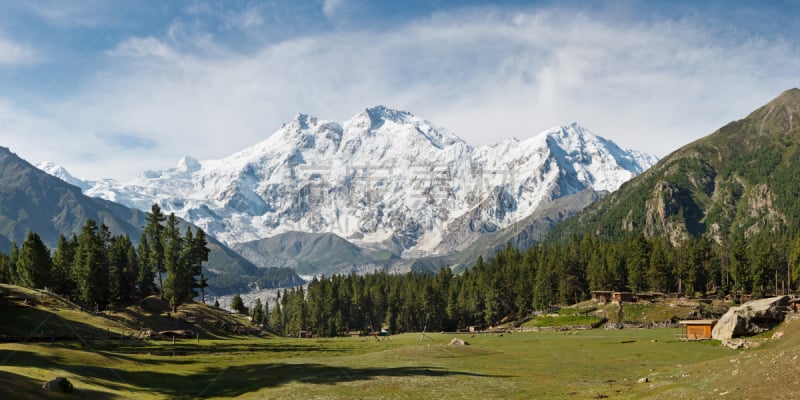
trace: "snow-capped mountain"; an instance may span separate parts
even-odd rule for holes
[[[146,172],[132,182],[120,183],[110,180],[88,182],[84,193],[148,211],[153,203],[197,225],[227,244],[241,243],[292,231],[333,233],[356,243],[381,243],[406,256],[431,255],[455,250],[467,244],[451,238],[446,246],[443,239],[465,230],[478,234],[492,232],[515,223],[552,200],[589,188],[599,191],[611,191],[657,162],[655,157],[622,148],[576,124],[550,129],[526,140],[507,140],[491,146],[472,147],[454,134],[412,114],[379,106],[366,110],[343,122],[326,121],[301,114],[263,141],[223,159],[201,161],[185,156],[174,169]]]
[[[64,168],[52,162],[43,162],[36,165],[37,168],[74,186],[79,187],[82,191],[86,191],[92,186],[91,182],[79,179],[73,176]]]

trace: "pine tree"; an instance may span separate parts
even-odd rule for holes
[[[671,246],[666,237],[653,238],[652,245],[651,254],[649,258],[650,264],[648,274],[648,278],[651,289],[658,292],[670,292],[672,288],[671,285],[674,268],[673,260],[671,258],[672,250]]]
[[[167,273],[163,288],[163,296],[168,299],[173,312],[177,312],[177,307],[192,299],[193,295],[193,279],[191,266],[188,264],[191,257],[191,246],[185,246],[185,243],[192,243],[193,237],[188,227],[185,238],[181,238],[179,231],[177,219],[172,212],[167,219],[167,222],[162,233],[162,238],[161,242],[164,250],[164,267]]]
[[[19,247],[15,239],[12,242],[9,258],[9,267],[10,283],[17,285],[19,285],[19,276],[17,272],[17,264],[19,257]]]
[[[254,305],[252,310],[250,310],[250,315],[252,322],[256,324],[260,324],[264,323],[265,315],[264,316],[263,304],[260,299],[257,298]]]
[[[205,305],[205,293],[204,289],[209,286],[203,271],[203,263],[208,261],[210,251],[207,246],[207,240],[203,229],[197,228],[194,238],[190,241],[191,251],[191,261],[190,263],[193,276],[197,276],[197,280],[194,282],[194,286],[200,289],[201,300]]]
[[[137,296],[142,299],[154,293],[155,289],[154,272],[149,261],[151,258],[151,250],[146,233],[142,233],[137,252],[137,258],[139,262],[139,268],[136,281],[137,292]]]
[[[271,329],[277,333],[282,334],[283,332],[283,326],[282,322],[283,320],[283,316],[281,310],[281,296],[279,290],[275,301],[275,305],[272,309],[270,314],[269,325]]]
[[[110,295],[113,302],[120,305],[131,305],[136,297],[136,287],[138,275],[138,265],[135,251],[131,242],[128,236],[120,236],[112,239],[111,245],[109,248],[109,253]]]
[[[64,235],[60,235],[56,248],[53,254],[52,260],[53,270],[51,284],[52,290],[56,293],[70,297],[74,295],[77,285],[72,276],[72,266],[77,245],[77,237],[73,234],[71,240],[67,240]]]
[[[10,257],[4,253],[0,253],[0,283],[9,284],[11,283],[11,276]]]
[[[796,285],[800,285],[800,235],[798,235],[792,243],[790,251],[789,260],[789,265],[791,270],[792,284]]]
[[[105,308],[109,300],[109,272],[106,257],[106,250],[95,221],[87,219],[78,240],[78,244],[73,262],[72,270],[74,278],[78,285],[77,300],[100,311]]]
[[[646,290],[648,288],[647,271],[650,265],[649,257],[651,252],[651,246],[644,234],[640,234],[631,244],[626,263],[628,267],[628,284],[631,290],[635,292]]]
[[[164,228],[162,224],[166,219],[157,203],[153,204],[151,210],[147,217],[147,223],[143,231],[143,237],[146,237],[149,246],[146,260],[142,260],[144,264],[148,264],[152,269],[158,278],[160,295],[163,299],[164,293],[163,281],[162,276],[165,271],[164,262],[165,252],[162,241],[162,233]]]
[[[29,232],[20,249],[17,264],[17,270],[19,278],[19,285],[27,287],[40,289],[48,286],[52,269],[50,255],[49,251],[38,234],[34,232]]]
[[[246,308],[240,295],[238,294],[237,294],[233,296],[231,303],[231,309],[240,314],[245,314],[246,312]]]

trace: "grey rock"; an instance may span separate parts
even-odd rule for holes
[[[756,300],[748,302],[741,306],[729,309],[721,318],[712,331],[712,338],[720,340],[729,339],[742,336],[749,336],[757,334],[773,328],[784,320],[789,304],[789,296],[778,296],[774,297]]]
[[[74,388],[73,384],[65,377],[58,377],[43,384],[42,389],[52,391],[57,391],[61,392],[68,393],[72,392]]]

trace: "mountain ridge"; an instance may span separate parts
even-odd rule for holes
[[[79,188],[36,168],[6,147],[0,147],[0,251],[8,253],[13,242],[21,244],[30,230],[36,232],[50,249],[54,249],[60,235],[80,234],[82,227],[87,219],[92,219],[107,226],[113,235],[127,234],[134,243],[138,243],[141,232],[146,223],[146,212],[102,199],[84,195]],[[253,280],[258,280],[268,272],[277,277],[277,271],[264,271],[258,269],[253,265],[208,234],[209,260],[206,266],[212,286],[206,293],[220,292],[246,289],[249,282],[243,282],[239,277],[248,276]],[[285,272],[279,279],[285,278],[291,282],[300,282],[299,277]],[[183,230],[187,225],[182,220],[180,225]]]
[[[160,171],[147,171],[133,181],[123,184],[110,180],[88,182],[87,194],[143,209],[154,203],[198,225],[227,244],[243,243],[292,231],[329,232],[359,244],[381,244],[408,258],[458,250],[442,244],[449,225],[458,218],[466,219],[472,232],[485,233],[505,228],[531,214],[538,207],[560,197],[586,190],[610,191],[656,162],[655,157],[622,148],[575,123],[547,130],[528,139],[505,141],[490,146],[472,147],[452,133],[410,113],[379,106],[368,108],[346,121],[336,122],[300,114],[262,141],[222,159],[201,161],[186,156],[173,168]]]
[[[581,231],[611,237],[617,237],[642,233],[649,237],[665,234],[676,244],[692,236],[710,235],[716,242],[725,243],[728,237],[739,235],[752,236],[766,230],[794,230],[800,220],[800,208],[795,203],[800,187],[796,174],[796,166],[800,163],[800,89],[794,88],[782,93],[774,99],[750,113],[744,118],[728,123],[712,133],[682,147],[660,160],[655,166],[623,185],[603,200],[588,207],[585,212],[557,227],[551,234],[551,240]]]

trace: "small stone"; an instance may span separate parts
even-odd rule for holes
[[[649,382],[649,378],[645,377],[638,379],[637,383],[645,383]]]
[[[52,391],[58,391],[66,393],[72,392],[74,388],[73,384],[65,377],[58,377],[46,382],[42,385],[42,389]]]

